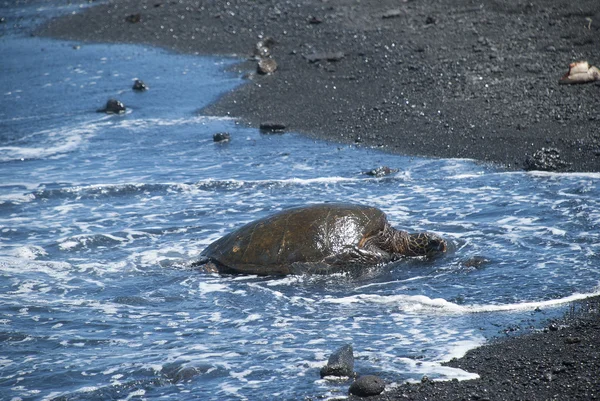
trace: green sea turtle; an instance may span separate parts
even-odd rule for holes
[[[235,273],[265,275],[280,275],[310,273],[318,273],[322,274],[346,271],[356,267],[370,266],[394,261],[406,256],[432,256],[446,251],[446,242],[440,237],[431,233],[408,233],[391,227],[384,212],[374,207],[339,203],[337,204],[319,204],[285,210],[247,224],[212,243],[202,252],[203,260],[199,263],[204,265],[205,270],[226,273]]]

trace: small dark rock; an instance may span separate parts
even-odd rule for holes
[[[225,142],[229,142],[230,140],[230,134],[226,132],[222,132],[218,133],[215,133],[213,136],[213,141],[219,143]]]
[[[557,324],[555,323],[551,323],[548,327],[549,330],[552,331],[557,331],[559,328]]]
[[[335,62],[339,61],[344,58],[345,54],[342,52],[317,52],[312,54],[303,56],[311,63],[314,63],[319,61],[323,61],[323,60],[331,62]]]
[[[381,177],[389,175],[395,173],[399,171],[398,169],[393,169],[387,166],[380,166],[380,167],[370,170],[363,172],[363,174],[376,177]]]
[[[568,344],[576,344],[581,342],[581,338],[577,337],[566,337],[565,339],[565,343]]]
[[[354,364],[353,347],[348,343],[337,350],[329,357],[327,365],[320,370],[321,377],[330,376],[352,376],[354,373]]]
[[[426,19],[425,24],[428,25],[435,24],[437,21],[434,17],[430,16],[429,15]]]
[[[141,20],[141,14],[139,13],[135,14],[128,15],[124,20],[130,23],[139,23]]]
[[[258,61],[257,68],[257,72],[262,75],[270,74],[274,72],[277,68],[277,64],[275,60],[271,58],[262,58]]]
[[[348,391],[352,394],[361,397],[367,397],[371,396],[378,395],[384,391],[385,387],[385,382],[380,378],[376,376],[372,375],[367,375],[359,377],[350,387]]]
[[[285,131],[286,127],[286,125],[282,123],[278,122],[262,122],[259,127],[260,131],[264,132],[265,133],[281,133]]]
[[[148,87],[142,80],[136,79],[133,85],[132,89],[138,91],[145,91],[149,89]]]
[[[254,49],[254,56],[258,58],[266,58],[271,56],[271,47],[275,44],[275,40],[271,37],[267,37],[257,42]]]
[[[319,18],[314,16],[311,16],[308,20],[309,23],[312,24],[319,24],[323,22],[322,19]]]
[[[568,167],[570,164],[561,159],[559,150],[555,148],[542,148],[534,153],[532,156],[527,156],[524,163],[524,169],[527,171],[535,170],[548,171],[556,171]]]
[[[109,99],[106,104],[105,108],[96,110],[99,112],[103,112],[109,114],[120,114],[125,113],[126,109],[125,105],[121,102],[115,99]]]
[[[2,23],[6,22],[6,21],[5,17],[0,17],[0,23]]]

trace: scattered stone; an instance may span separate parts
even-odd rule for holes
[[[568,344],[576,344],[581,342],[581,338],[579,337],[569,337],[565,338],[565,343]]]
[[[384,19],[388,19],[400,17],[402,14],[402,10],[400,9],[390,9],[383,13],[382,18]]]
[[[359,377],[350,387],[348,391],[352,394],[361,397],[367,397],[381,394],[385,388],[385,382],[380,378],[376,376],[372,375],[367,375]]]
[[[323,60],[331,62],[335,62],[339,61],[344,58],[345,54],[342,52],[318,52],[308,55],[304,55],[304,58],[308,60],[311,64],[319,61],[323,61]]]
[[[527,156],[524,163],[524,169],[527,171],[535,170],[548,171],[556,171],[567,167],[571,164],[561,159],[559,150],[555,148],[543,148],[537,151],[531,156]]]
[[[351,377],[354,373],[354,364],[353,347],[348,343],[337,350],[329,357],[327,365],[320,370],[321,377],[330,376],[344,376]]]
[[[257,72],[262,75],[271,74],[278,68],[277,64],[275,60],[271,58],[262,58],[258,61],[257,68]]]
[[[322,19],[319,18],[314,16],[312,16],[308,19],[308,23],[311,24],[321,24],[323,22]]]
[[[271,56],[271,47],[276,43],[274,39],[270,37],[266,37],[256,43],[254,51],[254,56],[258,58],[266,58]]]
[[[128,15],[124,20],[130,23],[139,23],[141,20],[141,14],[139,13],[135,14]]]
[[[219,133],[215,133],[213,136],[213,141],[218,143],[229,142],[230,140],[230,134],[226,132],[221,132]]]
[[[428,25],[435,24],[437,21],[435,17],[429,16],[428,16],[425,21],[425,24]]]
[[[268,121],[270,122],[265,122],[261,123],[259,127],[260,131],[267,133],[282,133],[286,130],[286,125],[280,122],[276,122]]]
[[[148,87],[142,80],[136,79],[134,82],[132,89],[136,91],[145,91],[149,89]]]
[[[552,331],[557,331],[559,328],[557,324],[555,323],[551,323],[548,327],[549,330]]]
[[[393,169],[387,166],[381,166],[374,169],[367,171],[363,172],[363,174],[376,177],[381,177],[389,175],[395,173],[399,171],[399,169]]]
[[[6,21],[5,17],[0,17],[0,23],[5,23]]]
[[[109,99],[106,104],[105,108],[96,110],[99,112],[103,112],[109,114],[120,114],[125,113],[126,109],[125,105],[121,102],[115,99]]]

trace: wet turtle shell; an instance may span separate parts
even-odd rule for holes
[[[351,204],[318,204],[311,206],[289,209],[250,223],[210,244],[202,254],[213,266],[211,270],[222,272],[268,275],[298,274],[307,272],[330,273],[342,270],[349,265],[372,265],[396,260],[404,255],[416,256],[407,250],[410,234],[396,230],[389,225],[385,213],[373,207]],[[436,242],[433,248],[445,251],[445,242],[435,235]],[[422,237],[420,233],[417,239],[419,247],[424,238],[429,245],[430,237]],[[391,241],[402,243],[397,247],[390,246]]]

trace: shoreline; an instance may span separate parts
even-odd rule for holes
[[[36,34],[74,40],[147,44],[189,53],[249,58],[260,38],[273,37],[271,52],[279,67],[273,74],[256,75],[256,60],[243,62],[234,68],[250,77],[247,83],[201,111],[208,115],[235,117],[255,127],[268,120],[284,124],[288,130],[333,142],[350,143],[403,155],[442,158],[469,158],[510,170],[522,170],[528,161],[543,159],[540,163],[529,164],[529,168],[557,171],[600,172],[600,115],[595,100],[600,92],[600,82],[576,85],[558,85],[572,61],[585,60],[600,66],[596,50],[600,33],[600,15],[595,0],[585,0],[571,5],[555,0],[550,4],[541,0],[525,4],[514,0],[498,0],[487,5],[476,5],[469,0],[428,3],[385,0],[306,2],[298,4],[236,1],[201,5],[195,1],[155,2],[125,0],[113,1],[51,21]]]
[[[232,116],[257,128],[262,121],[283,122],[289,130],[324,140],[368,146],[403,155],[470,158],[511,170],[521,169],[526,158],[542,148],[556,148],[565,164],[556,171],[600,172],[600,113],[594,108],[600,85],[558,86],[557,81],[577,57],[592,57],[599,28],[580,35],[574,27],[591,14],[600,27],[600,13],[592,14],[594,1],[586,1],[571,10],[556,0],[556,7],[542,13],[543,1],[524,5],[515,1],[496,1],[487,10],[468,2],[441,4],[399,3],[386,0],[347,5],[343,0],[293,7],[275,2],[280,8],[233,1],[228,9],[217,3],[198,10],[193,0],[179,3],[123,0],[94,7],[50,22],[35,33],[70,40],[147,44],[183,52],[244,57],[250,56],[260,34],[276,38],[273,55],[280,67],[270,76],[252,75],[247,83],[201,111],[209,115]],[[600,379],[593,376],[600,370],[600,321],[598,313],[599,296],[575,304],[582,310],[544,331],[492,341],[447,364],[480,374],[481,380],[405,384],[370,399],[375,400],[486,400],[600,399]],[[503,45],[500,26],[510,20],[530,30],[535,52],[518,53],[531,47],[527,37]],[[305,56],[340,51],[345,55],[338,61],[308,61]],[[558,26],[565,30],[551,29],[563,45],[546,45],[554,40],[535,29]],[[256,61],[247,60],[234,67],[240,74],[255,70]],[[566,40],[579,40],[576,50],[564,48]],[[140,22],[126,22],[127,16],[139,14]],[[518,19],[524,16],[537,21],[528,24]],[[519,57],[507,55],[511,45]],[[452,44],[461,33],[466,39]],[[508,66],[517,66],[518,78]],[[592,64],[600,65],[600,60],[589,60]],[[383,18],[391,9],[393,16]]]

